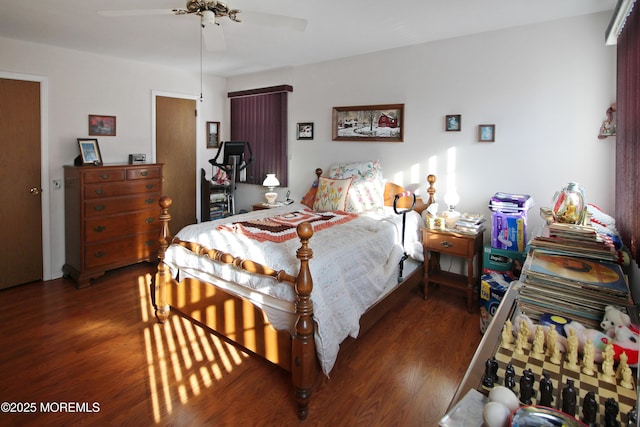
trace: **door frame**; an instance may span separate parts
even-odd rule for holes
[[[199,95],[194,95],[156,90],[152,90],[151,97],[151,138],[152,142],[151,153],[151,161],[155,163],[156,159],[156,100],[157,97],[168,97],[173,98],[195,100],[196,108],[196,166],[200,164],[200,158],[201,156],[199,146],[200,141],[203,141],[205,126],[201,121],[201,104],[199,101]],[[196,184],[196,217],[201,221],[200,215],[201,203],[199,195],[200,193],[200,181],[197,167],[194,173]]]
[[[52,265],[51,228],[50,206],[52,202],[51,191],[51,187],[49,181],[49,144],[48,89],[48,77],[36,75],[6,72],[0,71],[0,78],[25,81],[38,82],[40,85],[40,113],[41,121],[40,148],[41,170],[40,185],[42,190],[41,195],[42,241],[43,270],[42,273],[44,281],[53,279]]]

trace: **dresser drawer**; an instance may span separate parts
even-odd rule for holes
[[[139,195],[111,198],[103,198],[93,199],[85,202],[85,216],[89,218],[109,215],[148,209],[157,207],[160,196],[160,193],[143,193]]]
[[[97,198],[123,196],[133,194],[159,192],[161,188],[161,180],[140,180],[138,181],[129,181],[120,183],[104,184],[96,184],[86,185],[84,189],[84,195],[85,199],[95,199]]]
[[[105,170],[101,168],[96,170],[84,171],[84,182],[88,184],[92,183],[124,181],[126,175],[124,170],[120,169],[109,169]]]
[[[150,166],[150,167],[130,169],[127,169],[126,174],[127,180],[150,179],[156,179],[161,178],[161,168],[159,167]]]
[[[424,244],[426,249],[459,256],[467,256],[469,241],[463,238],[450,235],[440,234],[430,232],[426,234],[426,238]]]
[[[149,210],[126,214],[101,217],[90,219],[85,222],[85,240],[88,242],[93,242],[115,238],[139,233],[155,231],[158,237],[160,233],[160,224],[158,220],[158,216],[160,212],[157,208]]]
[[[121,266],[149,259],[156,255],[159,247],[158,238],[159,234],[154,231],[149,233],[139,234],[106,242],[87,244],[85,247],[84,259],[85,269],[91,269],[105,267],[112,265],[117,265]]]

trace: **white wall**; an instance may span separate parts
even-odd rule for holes
[[[540,226],[539,206],[549,206],[554,193],[570,181],[577,181],[586,189],[587,199],[613,215],[614,203],[614,138],[599,141],[597,134],[608,107],[615,98],[615,47],[604,46],[604,35],[610,14],[603,13],[548,23],[446,40],[373,54],[265,73],[235,77],[228,80],[229,91],[291,83],[289,137],[291,191],[298,200],[313,181],[315,167],[327,168],[337,161],[380,159],[387,179],[406,184],[419,181],[425,194],[427,173],[436,173],[439,203],[454,175],[461,200],[457,210],[490,215],[487,205],[490,197],[497,191],[531,194],[536,204],[529,214],[529,231]],[[405,143],[363,142],[331,141],[331,111],[334,106],[385,104],[405,103]],[[496,124],[496,142],[477,143],[477,124]],[[237,193],[238,204],[247,206],[261,199],[263,191],[241,187]],[[296,122],[314,122],[314,141],[295,140]],[[444,132],[445,114],[462,114],[462,132]],[[448,151],[455,148],[455,170],[448,169]]]
[[[48,157],[43,160],[43,200],[51,216],[44,218],[45,243],[50,242],[49,247],[44,247],[45,263],[44,279],[50,279],[62,276],[61,268],[64,262],[64,189],[53,190],[52,180],[63,178],[63,165],[72,163],[79,152],[76,137],[88,137],[88,114],[116,115],[117,121],[117,137],[97,137],[104,163],[127,163],[129,153],[146,153],[152,161],[154,124],[152,116],[153,93],[181,97],[200,98],[200,75],[179,70],[161,67],[8,39],[0,37],[0,77],[21,78],[26,75],[37,76],[46,82],[48,105],[43,106],[48,113],[48,133],[42,140],[49,145],[43,148],[43,154]],[[199,110],[197,133],[198,171],[194,171],[194,179],[199,179],[199,170],[202,166],[210,173],[211,169],[207,161],[215,154],[214,150],[207,150],[204,136],[206,120],[225,122],[225,79],[208,76],[204,81],[204,103],[197,102]],[[224,138],[226,130],[224,124],[221,129]]]

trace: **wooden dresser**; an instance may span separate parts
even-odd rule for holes
[[[64,274],[72,277],[80,288],[88,286],[90,280],[100,277],[105,271],[143,261],[154,261],[157,255],[160,226],[158,219],[160,212],[158,204],[162,189],[162,164],[146,164],[124,165],[86,166],[64,166],[65,186],[65,263],[63,267]]]

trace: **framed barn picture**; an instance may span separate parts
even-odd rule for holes
[[[390,142],[403,142],[404,135],[403,131],[404,121],[404,104],[386,104],[382,105],[333,107],[332,122],[332,139],[335,141],[367,141]]]
[[[89,136],[116,136],[116,116],[94,115],[89,115]]]

